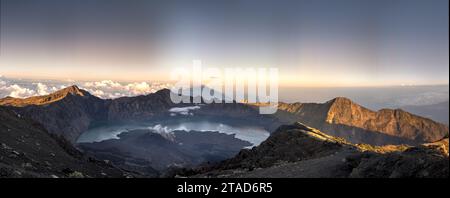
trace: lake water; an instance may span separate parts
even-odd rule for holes
[[[147,129],[165,136],[179,130],[185,131],[216,132],[228,134],[234,134],[236,138],[247,141],[256,146],[269,137],[270,133],[262,127],[254,126],[233,126],[221,123],[206,121],[197,121],[193,122],[186,122],[166,124],[144,124],[122,125],[116,126],[112,125],[96,127],[87,131],[80,136],[77,141],[79,143],[87,143],[98,142],[110,139],[119,139],[118,135],[131,131],[139,129]]]

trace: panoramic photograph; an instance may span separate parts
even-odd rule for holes
[[[176,181],[172,191],[210,194],[214,192],[269,192],[277,190],[277,180],[266,180],[273,178],[449,178],[449,0],[211,0],[93,0],[87,1],[65,0],[0,0],[0,178],[49,178],[141,178],[162,180],[170,178]],[[236,185],[208,185],[208,181],[222,181],[217,179],[234,179]],[[238,183],[254,177],[253,183]],[[205,185],[193,185],[197,178]]]

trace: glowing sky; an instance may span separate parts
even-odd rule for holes
[[[5,76],[35,78],[114,80],[130,81],[137,80],[167,80],[172,67],[189,66],[193,59],[202,59],[204,66],[219,67],[278,67],[280,71],[280,84],[286,86],[346,86],[420,84],[448,84],[449,62],[449,21],[448,0],[338,0],[283,0],[277,1],[255,0],[99,0],[1,0],[0,74]]]

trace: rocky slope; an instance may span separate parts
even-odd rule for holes
[[[71,86],[66,88],[65,88],[51,94],[43,96],[36,96],[23,99],[20,99],[11,97],[7,97],[1,100],[0,101],[0,105],[9,106],[23,107],[25,106],[34,105],[39,106],[46,105],[62,100],[68,96],[71,95],[75,95],[84,97],[85,96],[90,96],[90,94],[86,91],[80,89],[76,86]]]
[[[86,91],[80,89],[76,86],[72,86],[45,96],[34,97],[23,99],[8,97],[0,100],[0,106],[4,106],[16,112],[30,117],[40,123],[51,133],[59,135],[74,143],[81,134],[86,131],[89,127],[98,123],[140,122],[145,121],[163,119],[163,120],[170,119],[170,109],[176,107],[182,107],[191,106],[194,104],[174,104],[170,98],[170,90],[166,89],[145,96],[125,97],[112,100],[104,100],[94,96]],[[272,130],[279,126],[280,121],[270,116],[264,116],[259,114],[257,109],[251,106],[235,103],[230,104],[219,104],[203,105],[201,109],[195,113],[197,117],[206,117],[209,119],[228,120],[242,120],[244,117],[248,122],[252,121],[268,128],[268,130]]]
[[[281,127],[272,134],[270,138],[259,146],[251,150],[243,150],[235,157],[216,166],[208,166],[195,172],[215,176],[250,177],[376,177],[441,177],[448,174],[448,127],[430,120],[399,110],[383,110],[376,112],[360,106],[345,98],[337,98],[323,104],[300,103],[288,104],[281,103],[278,112],[273,115],[260,115],[256,106],[236,103],[228,104],[204,104],[191,115],[183,119],[205,118],[212,120],[253,123],[271,130],[282,124],[300,121],[304,123]],[[93,125],[103,122],[152,121],[172,119],[170,108],[192,106],[192,104],[172,104],[169,90],[163,90],[144,96],[128,97],[111,100],[100,99],[77,87],[72,86],[49,95],[22,99],[8,97],[0,100],[0,108],[4,121],[0,123],[2,134],[2,173],[8,177],[22,175],[39,177],[52,175],[61,176],[73,176],[81,173],[85,176],[104,176],[121,175],[120,171],[112,167],[110,172],[102,174],[102,163],[84,158],[72,145],[80,135]],[[418,147],[400,146],[386,146],[380,147],[354,143],[366,143],[374,145],[397,144],[407,143]],[[54,165],[45,153],[52,152],[57,157]],[[144,154],[148,151],[143,147],[133,150]],[[42,140],[46,144],[37,143],[32,140]],[[140,141],[139,137],[128,140]],[[107,154],[115,159],[118,155]],[[125,153],[119,160],[127,158]],[[25,153],[26,158],[19,158]],[[427,144],[420,145],[425,142],[434,142]],[[25,116],[28,121],[22,121]],[[319,129],[314,129],[306,126],[311,126]]]
[[[28,118],[8,110],[0,106],[0,177],[90,177],[124,177],[128,175],[125,172],[116,168],[110,164],[83,155],[69,143],[63,139],[49,134],[41,125]]]
[[[448,134],[448,127],[426,118],[419,117],[399,109],[395,110],[386,109],[375,112],[365,108],[345,98],[337,98],[322,104],[307,103],[279,104],[279,111],[272,115],[260,115],[256,106],[238,103],[224,104],[203,104],[201,108],[194,113],[197,118],[202,116],[209,120],[213,119],[251,122],[272,131],[282,124],[286,124],[299,121],[333,136],[344,138],[353,143],[366,143],[375,145],[396,144],[406,144],[417,145],[423,143],[436,141]],[[185,107],[194,104],[174,104],[170,99],[170,90],[164,89],[149,95],[133,97],[127,97],[110,100],[102,100],[75,86],[72,86],[49,95],[24,99],[10,98],[0,99],[0,105],[6,106],[18,113],[29,116],[40,123],[51,133],[61,135],[72,143],[93,124],[104,122],[114,122],[143,121],[161,119],[170,119],[169,109],[176,107]]]
[[[289,104],[283,103],[279,104],[279,115],[294,121],[300,121],[308,125],[331,135],[344,138],[353,143],[365,143],[377,145],[392,144],[400,144],[404,143],[411,144],[419,144],[427,142],[433,142],[441,139],[448,134],[448,127],[432,120],[411,114],[400,109],[393,110],[389,109],[385,109],[378,111],[372,111],[357,104],[346,98],[339,97],[322,104],[308,103],[297,103]],[[285,115],[293,114],[294,118]]]
[[[75,86],[71,86],[51,94],[44,96],[33,97],[24,99],[12,98],[0,99],[0,105],[7,106],[14,111],[20,114],[28,116],[40,123],[51,133],[66,138],[69,142],[74,142],[81,133],[87,130],[92,120],[103,119],[106,115],[105,110],[108,101],[102,100]]]
[[[96,156],[100,159],[105,159],[109,160],[119,167],[151,177],[158,177],[172,167],[184,167],[195,166],[204,162],[215,162],[230,158],[237,154],[243,148],[251,145],[250,143],[236,138],[234,136],[216,132],[178,131],[168,134],[161,134],[155,133],[149,130],[144,130],[135,130],[125,133],[119,135],[120,139],[112,139],[100,142],[88,143],[81,143],[77,146],[86,153]]]
[[[170,90],[166,89],[163,89],[155,93],[143,96],[129,97],[125,97],[116,99],[111,101],[107,108],[107,120],[112,121],[135,120],[144,120],[156,117],[168,116],[168,109],[179,105],[173,103],[170,98]]]
[[[380,178],[391,177],[442,177],[447,178],[449,174],[448,138],[432,144],[428,144],[412,147],[403,145],[393,146],[373,146],[362,144],[352,144],[342,139],[331,136],[299,123],[281,127],[259,146],[249,150],[242,150],[236,157],[214,165],[205,166],[192,170],[184,170],[174,173],[185,176],[198,177],[321,177],[331,178],[340,177],[376,177]]]

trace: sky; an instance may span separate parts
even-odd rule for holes
[[[38,0],[0,0],[0,75],[11,77],[46,79],[101,80],[130,81],[165,81],[174,67],[190,67],[192,60],[202,60],[204,67],[279,67],[281,86],[293,87],[368,86],[449,84],[449,0],[339,0],[131,0]]]

